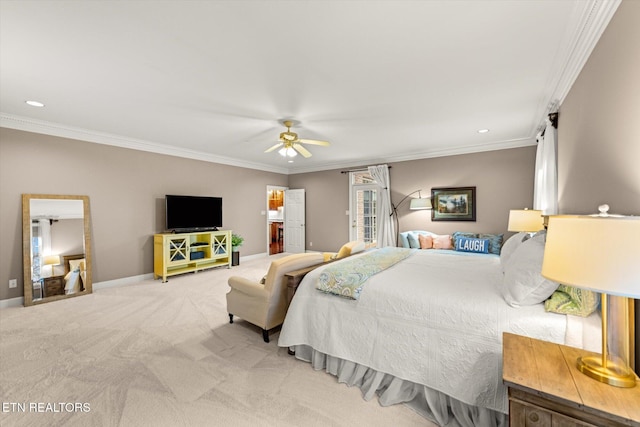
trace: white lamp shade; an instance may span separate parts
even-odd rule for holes
[[[57,265],[61,264],[61,260],[59,255],[50,255],[44,257],[44,265]]]
[[[544,221],[541,210],[532,210],[524,209],[522,210],[510,210],[508,225],[508,231],[521,232],[536,232],[542,230],[544,227]]]
[[[415,210],[432,209],[431,200],[430,198],[415,198],[410,201],[410,210]]]
[[[542,276],[559,283],[614,295],[636,298],[640,297],[640,217],[611,217],[565,216],[550,216],[549,220],[542,269]]]

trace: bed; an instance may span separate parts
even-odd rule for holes
[[[504,274],[500,255],[435,249],[429,250],[411,249],[410,255],[388,268],[372,275],[364,283],[357,299],[347,298],[316,290],[317,282],[327,275],[327,270],[369,255],[372,251],[365,252],[314,270],[307,275],[299,286],[290,306],[277,343],[294,351],[297,358],[311,363],[314,369],[323,369],[338,377],[338,381],[360,387],[366,400],[377,397],[382,406],[405,403],[424,416],[443,426],[507,426],[508,403],[506,389],[502,382],[502,332],[508,332],[596,351],[599,347],[599,316],[597,312],[585,317],[571,316],[546,312],[543,303],[514,307],[505,302],[503,284]]]
[[[86,280],[85,258],[85,254],[76,254],[72,255],[63,255],[64,275],[65,285],[64,290],[65,294],[74,294],[83,291],[85,288],[84,284]]]

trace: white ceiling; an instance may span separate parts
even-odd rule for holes
[[[283,173],[291,173],[532,145],[547,113],[562,101],[618,5],[620,0],[388,1],[0,1],[0,126]],[[310,146],[313,157],[288,163],[277,152],[263,153],[277,141],[283,119],[294,119],[300,138],[330,140],[331,147]],[[24,103],[33,99],[47,104],[44,108],[33,108]],[[484,135],[476,132],[484,127],[491,130]]]

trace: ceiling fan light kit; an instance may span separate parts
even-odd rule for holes
[[[286,157],[293,157],[297,156],[297,153],[292,147],[288,146],[290,147],[285,147],[281,148],[278,152],[281,156]]]
[[[278,153],[284,157],[295,157],[299,152],[303,157],[308,158],[313,155],[301,144],[306,144],[324,146],[330,146],[329,142],[325,141],[306,139],[299,139],[297,133],[291,131],[290,129],[293,124],[291,120],[287,120],[282,123],[288,128],[285,132],[281,132],[279,136],[279,142],[265,151],[266,154],[279,148]]]

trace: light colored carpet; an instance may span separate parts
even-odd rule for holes
[[[364,401],[358,388],[339,384],[336,378],[288,355],[286,349],[277,347],[278,333],[271,333],[271,343],[264,343],[259,329],[239,318],[229,325],[225,299],[228,276],[235,275],[258,279],[265,274],[272,256],[246,261],[231,269],[224,268],[170,278],[168,284],[150,280],[133,285],[97,290],[94,294],[26,308],[20,307],[0,310],[0,396],[2,403],[1,426],[348,426],[435,426],[403,405],[382,408],[376,400]]]

